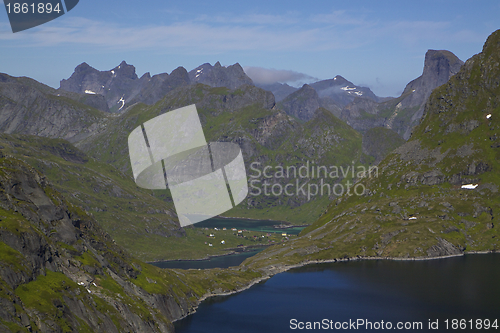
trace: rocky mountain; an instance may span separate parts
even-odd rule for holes
[[[253,81],[248,77],[239,63],[226,67],[221,65],[219,61],[213,66],[208,63],[203,64],[189,72],[189,78],[191,83],[201,83],[213,87],[225,87],[231,89],[235,89],[242,85],[253,85]]]
[[[176,88],[190,84],[190,81],[188,73],[184,67],[178,67],[169,74],[165,73],[156,75],[152,77],[147,72],[143,77],[145,82],[139,92],[128,101],[125,102],[130,105],[140,102],[151,105],[162,99],[166,94]]]
[[[108,71],[100,71],[84,63],[77,66],[71,77],[60,82],[60,92],[71,92],[88,95],[103,96],[107,103],[108,111],[113,112],[123,112],[127,106],[137,103],[143,103],[151,105],[159,101],[169,92],[178,87],[196,83],[202,83],[214,87],[227,87],[233,89],[245,84],[253,85],[252,81],[244,72],[238,63],[231,66],[225,67],[218,62],[213,66],[207,63],[200,66],[188,73],[185,68],[179,67],[170,73],[163,73],[152,76],[146,72],[140,79],[136,73],[135,67],[123,61],[120,65]]]
[[[278,248],[272,248],[262,252],[245,263],[245,267],[266,267],[267,271],[283,270],[283,265],[295,265],[299,263],[350,258],[379,257],[423,258],[458,255],[468,252],[500,250],[500,230],[497,219],[500,202],[499,192],[500,148],[500,57],[500,29],[489,36],[481,52],[467,61],[455,76],[451,77],[448,82],[433,90],[425,106],[422,121],[415,129],[409,141],[397,149],[379,164],[377,173],[366,173],[365,178],[357,183],[354,189],[366,189],[359,195],[346,195],[334,201],[319,220],[303,231],[298,239],[290,241]]]
[[[295,117],[302,120],[307,121],[311,119],[314,115],[315,111],[320,107],[320,100],[316,90],[307,84],[303,84],[302,88],[292,93],[285,98],[279,105],[286,113]]]
[[[108,71],[100,71],[90,66],[86,63],[82,63],[76,67],[74,72],[68,80],[64,79],[60,82],[60,89],[71,92],[83,94],[98,94],[104,96],[107,102],[109,109],[113,112],[121,110],[126,102],[138,94],[142,87],[150,78],[147,74],[139,79],[136,73],[134,66],[130,65],[123,61],[120,65]]]
[[[337,76],[332,79],[320,81],[310,84],[306,84],[298,90],[288,86],[277,83],[273,85],[268,85],[268,90],[273,91],[273,89],[282,95],[286,92],[291,92],[279,102],[279,106],[287,113],[302,120],[310,120],[317,108],[322,107],[328,110],[338,117],[341,117],[343,108],[347,105],[348,108],[350,103],[356,100],[360,103],[376,104],[379,99],[369,88],[359,87],[340,76]]]
[[[17,78],[4,74],[0,74],[0,132],[26,134],[55,138],[64,138],[72,143],[92,135],[105,127],[109,120],[109,115],[87,105],[88,104],[99,106],[100,98],[87,98],[83,95],[74,93],[63,93],[28,78]]]
[[[383,101],[379,103],[375,100],[355,99],[342,110],[341,118],[357,130],[364,131],[370,128],[383,126],[394,130],[407,140],[411,134],[412,128],[418,124],[422,116],[425,104],[432,91],[436,88],[445,83],[454,75],[457,73],[464,63],[452,53],[444,50],[428,50],[425,56],[425,61],[422,75],[408,84],[400,97]]]
[[[0,212],[1,216],[0,235],[1,258],[0,265],[0,327],[3,332],[19,332],[122,332],[126,331],[155,332],[173,332],[171,321],[189,312],[194,305],[189,299],[193,291],[182,292],[182,283],[174,272],[165,272],[172,284],[165,284],[152,268],[134,259],[113,243],[112,239],[103,232],[92,217],[77,207],[68,204],[50,185],[45,177],[29,166],[15,159],[2,156],[0,163]],[[157,293],[148,293],[155,289]]]
[[[317,92],[320,98],[329,98],[335,102],[338,105],[342,107],[350,103],[357,98],[368,99],[374,101],[378,101],[378,98],[369,88],[357,86],[352,83],[341,76],[337,75],[332,79],[319,81],[311,84],[311,85]]]

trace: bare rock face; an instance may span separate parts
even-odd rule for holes
[[[144,74],[141,78],[141,89],[135,96],[129,99],[130,100],[126,102],[131,105],[135,103],[140,102],[151,105],[162,99],[165,95],[176,88],[190,84],[188,73],[184,67],[179,67],[169,74],[165,73],[156,75],[151,78],[149,73]]]
[[[108,107],[111,112],[123,112],[127,107],[136,103],[143,103],[151,105],[159,101],[169,92],[179,87],[197,83],[202,83],[212,87],[226,87],[232,90],[243,85],[253,85],[252,80],[246,75],[241,66],[237,63],[231,66],[225,67],[218,62],[213,66],[207,63],[200,66],[188,73],[185,68],[179,67],[170,73],[163,73],[152,76],[146,72],[140,79],[136,73],[135,67],[123,61],[120,65],[108,71],[100,71],[84,63],[77,66],[71,77],[60,82],[60,90],[82,94],[104,96]]]
[[[402,100],[401,99],[399,108],[403,109],[408,108],[418,107],[417,111],[411,116],[411,121],[408,128],[405,131],[403,135],[406,140],[411,134],[411,129],[418,124],[423,115],[425,103],[434,89],[446,83],[453,75],[457,74],[464,63],[450,51],[442,50],[428,50],[425,56],[425,60],[423,74],[418,78],[410,82],[406,87],[402,95],[409,95]]]

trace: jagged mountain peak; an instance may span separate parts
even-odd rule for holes
[[[84,62],[80,64],[75,68],[75,73],[78,72],[86,71],[90,69],[92,70],[96,70],[95,68],[91,67],[88,63]]]
[[[108,72],[110,72],[116,76],[120,76],[128,78],[134,80],[138,79],[136,72],[135,66],[127,64],[126,61],[122,61],[120,64]]]
[[[226,87],[230,89],[234,89],[244,84],[253,85],[253,81],[248,77],[239,63],[228,66],[222,66],[218,60],[214,66],[208,63],[203,64],[188,72],[191,83],[200,83],[215,87]]]
[[[450,63],[452,65],[456,64],[457,63],[463,63],[455,54],[450,51],[446,50],[435,50],[429,49],[426,53],[426,59],[430,59],[429,60],[443,57],[447,59]]]

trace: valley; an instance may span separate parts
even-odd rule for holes
[[[464,63],[448,51],[427,51],[422,76],[410,82],[398,98],[384,98],[339,76],[291,90],[277,83],[265,89],[255,86],[238,63],[227,67],[205,63],[189,72],[181,66],[169,74],[136,76],[135,68],[125,62],[109,71],[100,71],[83,62],[58,90],[28,78],[0,74],[0,242],[2,258],[0,266],[0,329],[7,331],[74,332],[173,332],[173,322],[191,314],[208,296],[234,294],[284,271],[310,264],[384,258],[407,260],[460,256],[470,253],[498,252],[500,235],[497,219],[499,206],[500,131],[500,30],[489,36],[481,52]],[[195,103],[207,141],[237,143],[241,148],[249,180],[267,187],[271,192],[250,193],[240,205],[231,210],[207,226],[180,227],[170,191],[144,190],[134,184],[126,142],[130,131],[151,118],[190,104]],[[234,267],[202,269],[160,269],[144,262],[178,259],[200,259],[263,246],[267,247]],[[368,172],[339,172],[335,178],[326,173],[281,175],[276,170],[300,170],[311,166]],[[303,231],[282,229],[277,232],[242,225],[253,220],[304,227]],[[288,196],[273,191],[300,182],[307,189]],[[341,193],[318,191],[325,188],[325,180],[331,188],[347,189]],[[236,218],[244,218],[241,226],[228,226]],[[273,92],[274,88],[282,94],[278,102]]]

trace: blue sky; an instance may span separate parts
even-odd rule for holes
[[[480,51],[488,35],[500,27],[500,1],[331,1],[194,1],[80,0],[79,4],[68,14],[36,28],[13,34],[10,29],[5,9],[0,8],[0,71],[14,76],[28,76],[53,87],[59,87],[59,81],[70,76],[77,65],[84,62],[100,70],[110,70],[123,60],[135,66],[139,77],[146,72],[153,74],[169,72],[181,65],[190,70],[205,62],[229,65],[238,62],[245,68],[252,67],[256,81],[265,77],[297,84],[341,75],[356,84],[370,87],[378,96],[397,96],[407,83],[421,74],[425,52],[429,49],[448,49],[464,61]]]

